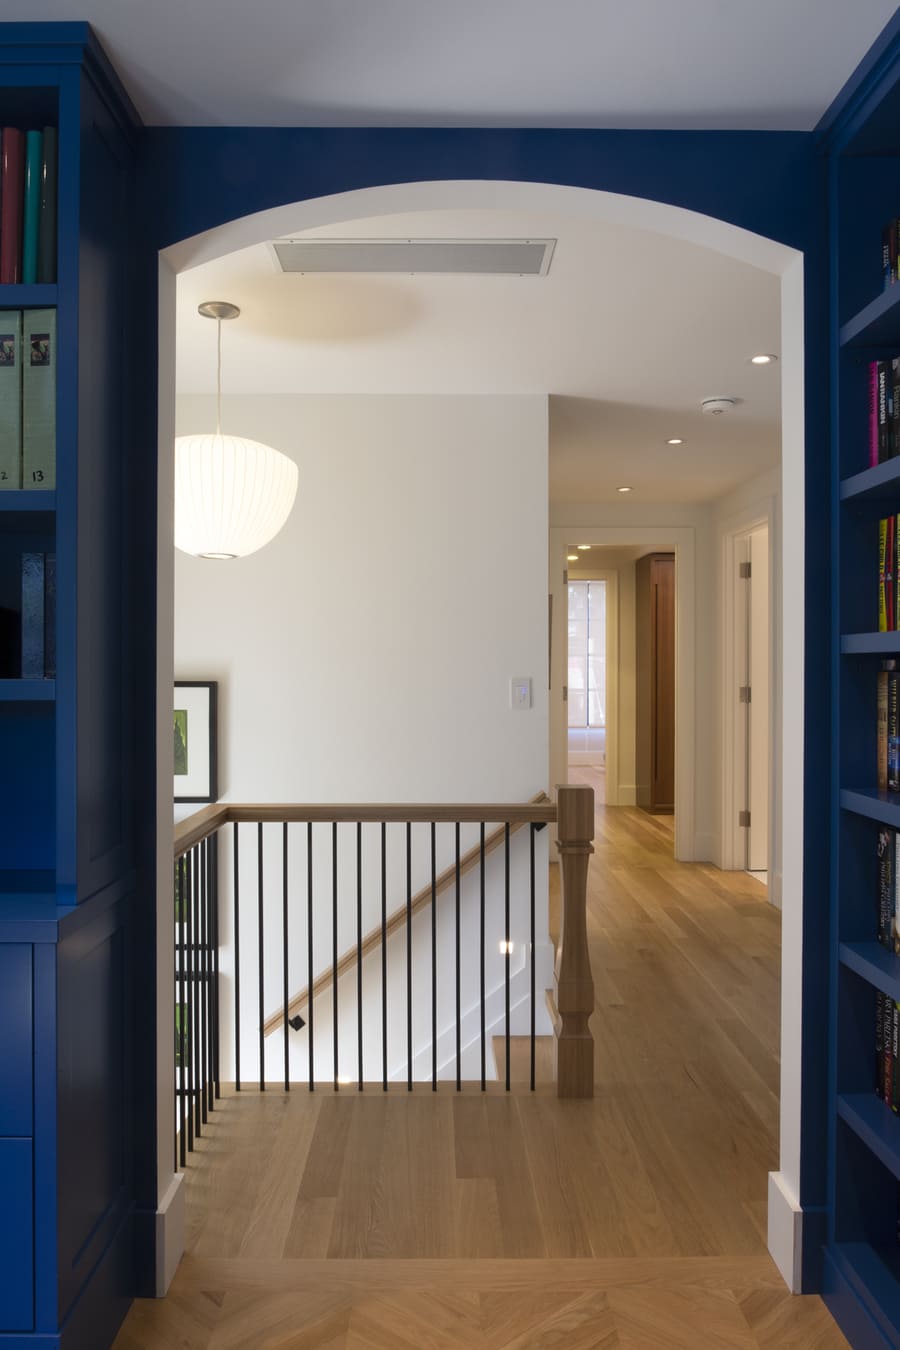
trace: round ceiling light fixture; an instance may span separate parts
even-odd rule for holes
[[[615,490],[621,494],[630,493],[634,489],[630,486],[620,486]]]
[[[573,562],[575,561],[579,561],[578,555],[576,552],[571,554],[567,554],[567,561]]]
[[[677,437],[674,437],[667,439],[666,444],[670,446],[679,446],[685,443],[684,442],[683,438]]]
[[[592,545],[586,544],[580,544],[582,545],[577,545],[577,549],[580,551],[589,551]]]
[[[280,452],[255,440],[221,433],[221,323],[239,317],[240,308],[227,302],[215,301],[202,303],[198,308],[200,315],[217,321],[217,392],[215,433],[183,436],[175,439],[175,547],[193,556],[216,560],[230,560],[251,554],[270,542],[285,524],[295,501],[299,475],[296,463]]]
[[[764,366],[772,364],[778,361],[777,355],[769,353],[760,353],[750,357],[750,363],[757,366]]]

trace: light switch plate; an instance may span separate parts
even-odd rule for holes
[[[510,709],[515,710],[531,709],[532,704],[532,683],[530,677],[512,677],[510,681]]]

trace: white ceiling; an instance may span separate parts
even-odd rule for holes
[[[519,211],[441,211],[386,216],[308,232],[306,237],[383,238],[557,238],[548,277],[284,275],[275,266],[270,248],[260,244],[188,271],[178,277],[177,388],[180,393],[210,393],[215,388],[215,327],[195,312],[201,300],[226,299],[242,307],[241,319],[223,326],[223,382],[226,393],[551,394],[551,499],[614,501],[619,484],[634,486],[633,500],[710,501],[778,461],[780,450],[780,367],[756,368],[748,363],[752,353],[779,351],[779,281],[772,275],[705,248],[646,231]],[[698,410],[703,397],[730,395],[742,401],[726,418],[712,418]],[[686,445],[675,449],[664,444],[668,436],[683,436]]]
[[[147,124],[200,125],[429,125],[811,129],[894,12],[893,0],[556,0],[257,0],[151,0],[91,0],[3,0],[3,20],[91,19]]]

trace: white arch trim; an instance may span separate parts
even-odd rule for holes
[[[802,1260],[802,1215],[799,1204],[802,982],[804,569],[804,393],[803,254],[794,249],[718,219],[662,202],[585,188],[534,182],[443,180],[389,184],[311,199],[247,215],[172,245],[160,252],[160,501],[173,499],[175,275],[222,256],[273,238],[358,219],[416,211],[467,209],[562,213],[582,220],[655,232],[718,252],[782,278],[782,518],[790,521],[791,556],[782,568],[782,699],[783,737],[781,746],[783,871],[780,1138],[780,1171],[769,1175],[768,1247],[789,1287],[799,1292]],[[159,1052],[159,1194],[173,1197],[160,1223],[172,1233],[161,1237],[160,1284],[174,1273],[180,1242],[182,1204],[173,1189],[168,1140],[174,1072],[168,1024],[168,995],[161,985]],[[161,510],[159,544],[159,715],[167,725],[171,705],[173,552],[170,512]],[[170,765],[163,759],[171,739],[162,736],[158,780],[160,822],[170,818]],[[159,972],[172,971],[171,932],[160,922]],[[165,830],[161,830],[159,878],[165,888],[171,856]],[[161,894],[160,914],[168,912]]]

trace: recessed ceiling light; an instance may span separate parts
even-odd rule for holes
[[[588,544],[577,545],[577,549],[580,551],[587,551],[592,547]]]
[[[683,438],[678,437],[675,437],[667,439],[666,444],[672,446],[676,446],[684,444]]]
[[[634,489],[630,486],[620,486],[616,489],[618,493],[629,493]]]
[[[567,560],[571,562],[580,560],[577,553],[567,554]]]
[[[758,366],[763,366],[777,362],[778,358],[775,354],[760,353],[750,357],[750,363]]]

